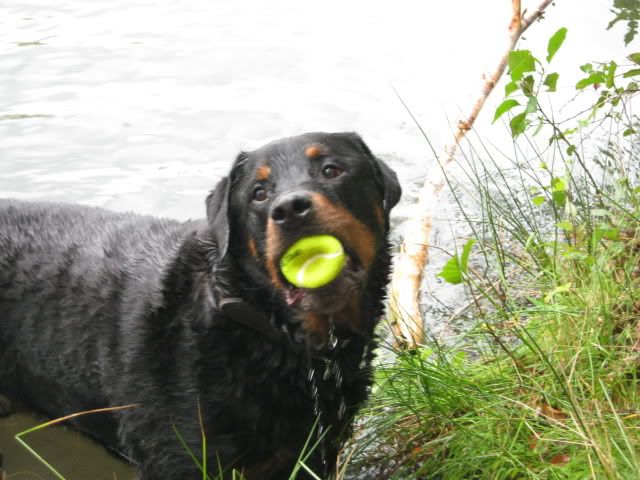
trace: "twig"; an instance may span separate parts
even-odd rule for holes
[[[390,309],[390,321],[396,338],[405,344],[400,346],[414,347],[422,343],[424,336],[424,322],[420,309],[419,297],[424,269],[429,259],[428,246],[433,224],[433,214],[438,204],[439,196],[446,182],[445,170],[452,163],[459,144],[473,126],[480,111],[504,72],[508,62],[509,55],[522,35],[536,20],[540,19],[552,0],[543,0],[531,14],[523,15],[521,0],[512,0],[512,15],[509,27],[508,46],[491,75],[485,78],[479,97],[473,104],[469,114],[457,124],[452,143],[445,147],[443,153],[437,156],[439,170],[430,173],[419,193],[414,216],[407,221],[399,254],[395,257],[389,305]]]

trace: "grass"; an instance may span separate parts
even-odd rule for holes
[[[594,155],[596,161],[587,161],[579,152],[570,157],[556,145],[541,153],[532,141],[527,145],[515,144],[511,160],[495,160],[479,139],[465,151],[460,170],[471,186],[465,190],[451,182],[456,200],[464,195],[482,207],[478,214],[463,211],[471,236],[476,242],[464,281],[473,309],[474,322],[458,336],[445,342],[430,337],[420,349],[396,352],[396,362],[378,368],[376,389],[364,417],[368,425],[352,461],[352,471],[375,463],[379,478],[423,479],[637,479],[640,475],[640,192],[634,180],[633,164],[639,160],[633,150],[611,144]]]
[[[200,471],[202,480],[220,480],[230,478],[234,480],[246,480],[241,471],[234,469],[225,468],[218,458],[215,471],[207,466],[207,444],[206,435],[202,422],[202,413],[198,404],[198,416],[201,428],[201,438],[200,447],[202,456],[200,462],[194,452],[187,444],[177,427],[173,423],[172,426],[177,440]],[[79,412],[45,422],[23,431],[15,435],[16,441],[21,445],[39,462],[43,465],[59,480],[67,479],[51,464],[29,445],[23,437],[40,430],[81,416],[123,410],[140,406],[140,404],[132,404],[130,405],[97,409]],[[288,480],[294,480],[302,469],[314,480],[321,480],[319,476],[310,469],[305,463],[319,445],[321,440],[316,434],[316,425],[314,425],[304,445]]]
[[[33,427],[18,433],[15,436],[16,441],[21,445],[37,460],[42,464],[59,480],[66,480],[64,476],[54,467],[48,462],[29,445],[23,437],[29,434],[53,425],[61,423],[81,416],[122,410],[132,408],[137,406],[140,404],[132,404],[130,405],[95,409],[79,412],[54,419],[37,425]],[[0,468],[0,475],[2,472]]]
[[[193,451],[187,444],[183,437],[175,425],[172,426],[178,440],[193,462],[198,468],[202,475],[202,480],[223,480],[229,477],[231,473],[231,480],[245,480],[244,474],[236,469],[225,468],[218,459],[216,467],[216,474],[207,468],[207,451],[206,434],[202,422],[202,415],[199,407],[199,417],[201,429],[201,442],[200,447],[202,451],[202,463],[198,460]],[[301,450],[295,465],[288,478],[290,480],[295,480],[301,470],[305,471],[313,480],[322,480],[319,476],[308,467],[305,463],[311,455],[320,444],[322,438],[317,438],[316,432],[317,422],[315,423]]]

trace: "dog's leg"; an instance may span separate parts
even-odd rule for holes
[[[4,417],[12,413],[12,404],[10,400],[6,397],[4,395],[0,394],[0,417]]]

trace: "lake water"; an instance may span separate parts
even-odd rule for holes
[[[346,1],[302,2],[298,1],[124,0],[99,1],[63,0],[56,2],[14,0],[0,3],[0,196],[73,202],[185,219],[204,216],[204,197],[229,166],[239,149],[252,149],[272,139],[314,130],[358,130],[376,154],[387,161],[398,173],[405,190],[404,202],[394,211],[394,225],[400,227],[409,212],[421,179],[434,167],[432,155],[392,89],[398,90],[438,148],[449,140],[450,124],[478,92],[482,73],[491,70],[504,46],[509,16],[508,2],[412,2]],[[561,26],[569,26],[569,35],[555,62],[562,65],[560,85],[568,97],[577,75],[575,65],[589,60],[622,57],[622,28],[606,33],[610,1],[599,0],[564,1],[549,10],[545,21],[532,27],[524,44],[543,55],[548,37]],[[441,329],[441,319],[463,302],[460,289],[443,286],[434,275],[448,257],[435,249],[425,280],[427,288],[424,303],[431,330]],[[70,467],[86,464],[87,471],[69,475],[69,479],[88,478],[128,478],[118,466],[85,451],[65,436],[43,443],[63,445],[74,454],[49,453],[49,457]],[[14,471],[36,471],[48,478],[12,440],[11,433],[29,423],[24,416],[0,422],[0,449],[11,449],[4,462]],[[433,243],[449,251],[458,230],[455,207],[445,195],[435,226]],[[502,127],[489,128],[489,120],[500,98],[496,94],[477,123],[484,136],[497,144],[508,140]]]

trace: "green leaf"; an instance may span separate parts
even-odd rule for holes
[[[565,207],[567,197],[566,190],[566,183],[562,178],[558,177],[554,177],[551,182],[552,198],[553,202],[557,205],[561,207]]]
[[[567,198],[566,192],[562,191],[555,191],[553,192],[552,193],[552,199],[555,204],[560,207],[564,207],[566,203],[566,196]]]
[[[640,65],[640,52],[636,53],[629,54],[627,58],[633,62],[639,65]]]
[[[606,82],[605,76],[603,72],[593,72],[587,77],[579,81],[576,85],[576,89],[581,90],[588,86],[601,84]]]
[[[572,144],[573,145],[569,145],[569,146],[566,151],[566,152],[568,156],[572,156],[576,151],[576,146]]]
[[[640,75],[640,69],[633,69],[628,71],[623,74],[623,78],[627,78],[635,76]]]
[[[567,284],[560,285],[545,295],[544,300],[544,302],[548,304],[551,303],[556,295],[559,294],[572,290],[572,286],[571,283],[565,283]]]
[[[532,198],[532,203],[537,206],[539,206],[543,204],[546,200],[546,197],[542,195],[537,196]]]
[[[607,66],[605,69],[607,72],[606,80],[606,84],[607,88],[613,88],[615,85],[615,73],[617,69],[617,64],[615,61],[611,61]]]
[[[517,81],[521,79],[524,73],[528,72],[535,71],[535,59],[529,50],[514,50],[509,53],[508,60],[510,75],[513,81]]]
[[[512,81],[505,85],[505,97],[507,97],[512,93],[514,92],[520,88],[518,84],[516,82]]]
[[[531,96],[533,93],[534,89],[535,81],[532,75],[527,75],[520,83],[520,85],[523,92],[526,96]]]
[[[605,223],[601,223],[595,228],[594,233],[594,239],[596,243],[600,241],[603,238],[614,241],[619,239],[619,229],[615,228],[610,225]]]
[[[559,73],[551,73],[546,76],[546,77],[543,83],[544,85],[548,87],[548,91],[550,92],[554,92],[556,91],[557,83],[559,77]]]
[[[525,111],[525,113],[532,113],[536,111],[537,109],[538,104],[537,97],[535,96],[530,96]]]
[[[574,227],[572,223],[568,221],[561,221],[556,224],[557,227],[561,229],[570,231],[573,230],[573,226]]]
[[[551,182],[552,191],[558,192],[561,191],[566,191],[566,185],[565,181],[561,178],[559,177],[554,177]]]
[[[445,265],[441,271],[441,272],[436,275],[444,279],[446,283],[457,284],[463,283],[463,274],[467,272],[469,254],[474,243],[475,243],[475,239],[470,239],[464,244],[460,257],[456,256],[452,257]]]
[[[581,70],[586,73],[589,73],[593,71],[593,67],[591,63],[587,63],[580,66],[580,70]]]
[[[541,118],[540,118],[537,126],[533,134],[533,136],[537,136],[541,131],[544,125],[543,119]]]
[[[632,128],[627,128],[623,133],[623,137],[625,137],[636,133],[636,131]]]
[[[528,113],[523,112],[511,118],[510,125],[511,131],[514,138],[521,134],[525,131],[527,126],[529,122],[526,117]]]
[[[510,110],[516,106],[521,105],[518,101],[514,99],[507,99],[500,104],[496,110],[492,124],[505,113]]]
[[[609,240],[619,240],[620,236],[619,233],[619,229],[615,228],[611,228],[606,230],[603,232],[603,237]]]
[[[562,45],[566,37],[567,32],[567,28],[562,27],[558,30],[550,39],[548,43],[548,49],[547,47],[548,54],[546,58],[547,62],[551,62],[558,50]]]

